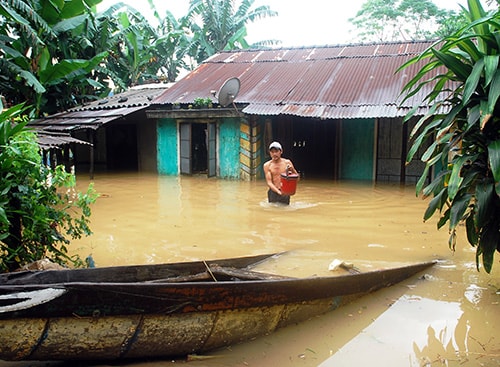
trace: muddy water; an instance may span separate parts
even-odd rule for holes
[[[447,232],[435,232],[435,225],[421,221],[425,203],[415,197],[413,187],[401,188],[396,185],[377,185],[353,183],[336,183],[304,180],[300,182],[298,192],[288,207],[269,205],[266,200],[266,189],[263,181],[253,182],[225,181],[200,177],[163,177],[139,175],[98,176],[93,183],[101,196],[93,208],[92,219],[93,236],[75,243],[72,248],[82,256],[92,255],[98,265],[140,264],[182,260],[203,259],[283,251],[327,252],[331,256],[340,256],[347,259],[400,261],[429,259],[437,256],[450,256],[447,247],[442,245],[447,239]],[[78,179],[82,187],[87,183],[83,177]]]
[[[423,224],[422,218],[427,203],[415,197],[414,186],[408,186],[301,180],[289,207],[271,205],[266,202],[265,181],[251,182],[227,181],[197,177],[159,177],[155,175],[125,174],[121,175],[97,175],[93,183],[101,196],[93,207],[92,220],[93,236],[71,244],[72,251],[84,258],[91,254],[97,266],[155,263],[218,258],[277,252],[286,253],[261,265],[258,270],[296,276],[324,275],[329,273],[328,265],[335,259],[347,261],[364,270],[404,263],[439,259],[439,263],[424,274],[359,300],[338,310],[252,341],[220,350],[192,361],[175,360],[135,361],[126,366],[163,366],[168,363],[186,366],[323,366],[500,366],[500,335],[494,327],[500,316],[500,264],[498,255],[492,274],[475,271],[474,252],[461,233],[455,254],[448,249],[446,229],[437,230],[435,219]],[[15,363],[0,363],[1,367],[28,365]],[[86,177],[79,177],[80,186],[88,184]]]

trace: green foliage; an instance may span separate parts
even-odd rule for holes
[[[189,52],[192,47],[191,41],[187,31],[189,24],[186,18],[177,19],[168,10],[164,18],[158,17],[159,26],[158,27],[158,38],[154,41],[155,54],[154,61],[159,67],[159,71],[161,75],[165,75],[167,81],[174,83],[182,70],[189,70],[194,69],[190,61]]]
[[[108,96],[112,85],[118,91],[122,91],[133,85],[162,81],[175,82],[182,70],[192,70],[196,65],[215,53],[223,50],[250,47],[246,41],[246,25],[261,17],[277,15],[266,6],[253,8],[254,0],[242,0],[236,9],[236,1],[191,0],[189,13],[177,20],[169,11],[162,17],[157,11],[152,0],[147,0],[156,18],[153,26],[139,11],[123,3],[117,3],[100,13],[96,13],[95,6],[102,0],[72,0],[62,1],[40,0],[1,0],[0,5],[0,90],[10,105],[24,103],[34,106],[35,117],[56,113],[97,98]],[[277,41],[261,41],[259,45],[274,44]]]
[[[117,3],[102,13],[98,14],[96,23],[97,33],[107,34],[106,38],[100,39],[102,47],[109,50],[110,56],[106,61],[106,69],[119,89],[124,90],[131,86],[159,80],[157,73],[161,66],[157,62],[157,54],[154,44],[158,37],[157,30],[149,24],[147,20],[140,12],[129,6],[122,3]]]
[[[438,224],[438,229],[449,223],[450,238],[449,247],[455,250],[457,226],[464,224],[469,243],[476,248],[476,263],[479,270],[481,259],[485,270],[489,273],[493,265],[494,253],[500,250],[500,88],[500,11],[485,12],[479,0],[468,0],[468,10],[463,10],[469,21],[468,25],[441,40],[423,53],[402,66],[399,70],[420,64],[421,70],[404,86],[405,101],[421,89],[429,91],[425,101],[430,107],[429,112],[419,120],[411,135],[414,144],[408,152],[407,162],[411,161],[418,149],[427,142],[432,142],[422,158],[426,165],[424,173],[417,184],[417,194],[433,197],[424,215],[425,221],[437,212],[441,214]]]
[[[168,10],[163,17],[157,11],[152,0],[148,0],[149,5],[153,12],[157,26],[150,25],[141,12],[123,3],[117,3],[97,16],[97,25],[101,34],[107,34],[103,41],[109,45],[104,50],[110,50],[110,56],[107,60],[107,69],[115,84],[124,89],[129,86],[158,80],[174,82],[182,70],[192,70],[196,65],[217,52],[230,49],[246,48],[250,46],[246,41],[246,24],[262,17],[277,15],[266,6],[253,8],[254,0],[244,0],[237,2],[233,0],[216,1],[208,0],[191,0],[189,13],[177,20]],[[259,44],[274,44],[276,41],[263,41]]]
[[[431,39],[448,35],[455,31],[465,24],[465,19],[455,12],[444,10],[439,8],[430,0],[366,0],[355,16],[349,20],[359,31],[358,36],[359,40],[366,42],[382,42],[404,40],[416,40]]]
[[[249,46],[246,40],[246,24],[261,18],[276,16],[276,12],[271,10],[269,6],[261,6],[253,8],[255,0],[242,0],[238,2],[234,0],[190,0],[190,8],[186,17],[190,30],[193,35],[192,42],[192,48],[189,54],[198,62],[202,62],[210,56],[220,51],[227,50],[248,48]],[[271,40],[259,42],[261,45],[268,44],[275,44],[278,42]],[[200,22],[196,21],[201,18]]]
[[[104,61],[107,55],[107,48],[100,50],[93,47],[96,27],[91,7],[102,0],[55,1],[45,0],[7,0],[0,3],[0,87],[5,98],[12,105],[24,103],[34,106],[34,113],[38,116],[60,112],[84,101],[87,95],[98,95],[110,90],[106,85],[107,75],[100,72],[97,66]]]
[[[1,112],[0,118],[0,269],[4,271],[13,270],[21,265],[47,257],[60,264],[77,263],[78,259],[72,259],[67,254],[67,246],[71,239],[76,239],[92,233],[89,227],[90,206],[98,197],[91,184],[86,193],[76,192],[75,187],[75,176],[65,171],[63,165],[52,169],[43,164],[35,133],[26,128],[27,119],[21,117],[25,109],[21,104]]]

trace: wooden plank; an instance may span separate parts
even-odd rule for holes
[[[148,281],[145,283],[178,283],[185,282],[208,281],[233,280],[237,279],[240,280],[274,280],[293,279],[293,278],[284,276],[259,272],[232,267],[225,267],[214,264],[215,265],[209,266],[210,272],[208,270],[204,272],[190,275],[165,278]],[[215,280],[212,278],[215,277]]]

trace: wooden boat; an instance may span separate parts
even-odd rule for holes
[[[147,265],[65,270],[30,271],[0,275],[0,360],[92,360],[155,357],[175,357],[202,353],[221,347],[238,343],[273,331],[288,324],[299,322],[336,308],[360,296],[402,281],[435,264],[428,262],[382,270],[326,277],[292,278],[254,272],[250,267],[274,255],[261,255],[240,258],[155,265]]]

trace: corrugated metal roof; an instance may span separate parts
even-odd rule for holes
[[[400,108],[400,94],[403,87],[419,69],[421,65],[414,65],[397,74],[394,72],[405,62],[422,52],[431,45],[431,40],[417,42],[401,42],[378,44],[366,44],[260,50],[243,50],[223,52],[216,54],[204,62],[196,69],[152,101],[152,106],[177,103],[193,103],[196,98],[211,98],[216,101],[212,91],[218,91],[225,81],[232,77],[239,77],[241,84],[240,90],[234,102],[243,107],[243,112],[248,114],[269,115],[285,114],[323,119],[389,117],[403,116],[430,91],[430,87],[424,88]]]
[[[64,112],[48,116],[34,121],[29,124],[47,133],[51,131],[58,132],[64,131],[68,132],[73,130],[84,129],[97,129],[102,125],[148,107],[153,99],[167,89],[171,85],[163,84],[155,84],[133,88],[123,93],[110,96],[107,98],[99,100],[83,105],[75,107]]]
[[[37,136],[37,140],[38,144],[42,149],[47,150],[53,148],[58,148],[72,143],[88,145],[92,145],[91,143],[71,137],[68,133],[45,132],[41,130],[35,129]]]

